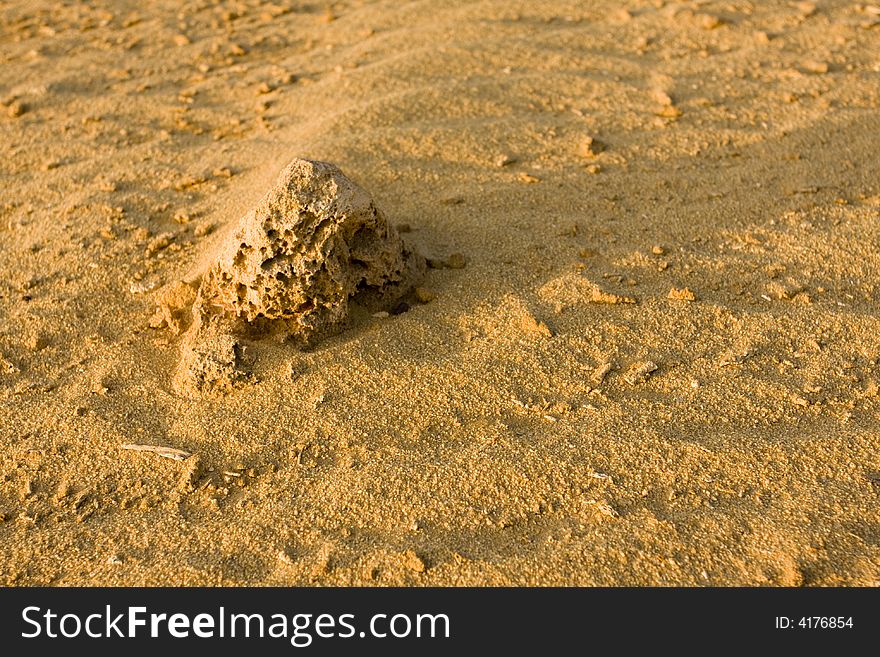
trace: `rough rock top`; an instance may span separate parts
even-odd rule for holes
[[[396,231],[389,225],[368,194],[330,163],[295,159],[281,173],[277,181],[258,205],[244,216],[221,247],[209,270],[203,277],[192,307],[192,323],[181,342],[181,358],[174,384],[181,393],[227,391],[249,377],[243,365],[243,336],[272,333],[305,345],[344,326],[353,301],[372,311],[390,309],[412,290],[425,271],[425,258],[407,249]],[[160,317],[171,326],[175,318],[170,310]]]
[[[203,281],[201,291],[205,300],[251,323],[260,318],[285,321],[289,332],[306,339],[343,321],[347,315],[349,300],[356,296],[367,306],[393,302],[408,291],[424,266],[421,258],[408,251],[397,233],[387,222],[366,191],[347,178],[336,166],[323,162],[295,159],[283,170],[274,186],[258,205],[242,218]]]

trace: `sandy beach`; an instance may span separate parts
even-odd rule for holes
[[[880,4],[843,1],[417,1],[59,2],[6,0],[0,11],[0,585],[36,585],[394,585],[877,586],[880,581],[880,128]],[[333,163],[369,195],[407,248],[428,262],[415,292],[391,312],[353,308],[341,329],[307,346],[252,334],[235,345],[242,376],[220,391],[175,385],[196,290],[246,212],[255,207],[294,157]]]

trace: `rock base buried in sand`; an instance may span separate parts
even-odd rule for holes
[[[183,338],[181,363],[174,383],[183,391],[225,389],[246,378],[239,358],[240,336],[248,334],[275,334],[305,346],[343,327],[353,302],[373,312],[387,310],[408,294],[424,273],[425,260],[407,248],[365,191],[330,163],[295,159],[281,173],[274,186],[255,208],[246,214],[221,247],[213,264],[202,279],[193,308],[193,323]]]

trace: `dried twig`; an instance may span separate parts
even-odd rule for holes
[[[157,453],[160,456],[174,460],[180,461],[189,458],[192,454],[185,451],[173,448],[161,446],[137,444],[124,444],[119,447],[126,450]]]

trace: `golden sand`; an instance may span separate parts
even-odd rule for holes
[[[853,2],[509,2],[153,2],[59,3],[38,0],[0,3],[0,581],[8,585],[524,585],[876,585],[880,579],[880,378],[878,225],[880,221],[880,6]],[[406,312],[351,312],[347,329],[305,350],[282,340],[244,339],[239,355],[251,378],[225,394],[189,398],[171,386],[191,293],[224,239],[293,157],[333,162],[368,192],[405,241],[432,262]]]

